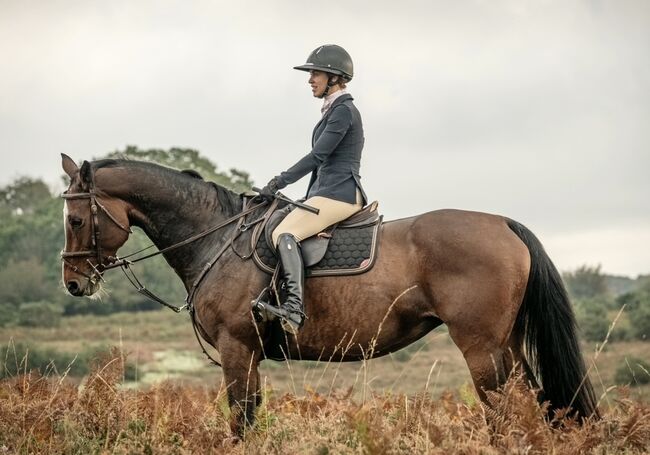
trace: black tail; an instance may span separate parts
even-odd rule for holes
[[[571,406],[581,417],[598,416],[595,395],[591,383],[588,379],[577,336],[576,322],[568,296],[560,275],[545,251],[541,243],[531,231],[516,221],[508,220],[508,227],[527,245],[531,258],[531,267],[525,296],[517,318],[515,329],[519,334],[524,330],[526,355],[542,386],[544,400],[549,400],[553,409]]]

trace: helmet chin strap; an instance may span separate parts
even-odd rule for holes
[[[326,87],[322,94],[317,98],[321,99],[324,98],[328,95],[331,88],[332,87],[337,84],[333,81],[334,78],[338,78],[340,76],[334,75],[329,75],[328,78],[327,86]]]

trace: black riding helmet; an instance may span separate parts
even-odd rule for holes
[[[338,45],[331,44],[327,44],[319,47],[310,53],[305,64],[293,67],[295,69],[305,71],[317,70],[340,76],[348,82],[353,78],[353,63],[351,58],[347,51]]]

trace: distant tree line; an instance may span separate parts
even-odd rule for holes
[[[575,308],[576,317],[584,339],[603,342],[616,316],[621,308],[625,305],[624,311],[610,334],[610,341],[627,340],[650,340],[650,276],[640,276],[635,281],[628,278],[607,276],[602,273],[600,266],[582,266],[573,271],[564,273],[563,277]]]
[[[106,292],[97,299],[84,299],[71,297],[65,291],[61,283],[61,266],[59,254],[63,247],[64,241],[62,212],[64,204],[57,191],[53,193],[42,180],[22,176],[0,190],[0,308],[0,325],[17,324],[29,326],[56,325],[62,316],[87,313],[106,314],[118,311],[137,311],[159,309],[160,305],[150,301],[134,291],[118,270],[106,274]],[[238,192],[249,190],[252,185],[248,173],[235,169],[225,172],[218,170],[217,165],[193,149],[174,148],[167,150],[154,149],[144,150],[129,145],[125,150],[113,152],[99,158],[122,158],[151,161],[174,168],[195,170],[205,178]],[[181,302],[185,294],[180,281],[160,256],[137,266],[142,281],[155,292],[171,301]],[[135,251],[151,243],[141,231],[135,230],[123,251]]]

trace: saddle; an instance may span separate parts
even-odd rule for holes
[[[378,202],[374,201],[348,218],[329,227],[319,233],[300,242],[303,261],[306,271],[306,276],[346,275],[363,273],[371,268],[374,263],[377,252],[377,238],[383,217],[377,212]],[[275,246],[272,241],[272,232],[291,211],[294,207],[288,206],[279,209],[272,213],[266,223],[257,225],[251,239],[257,244],[252,245],[254,262],[263,271],[272,274],[277,266],[277,260]]]

